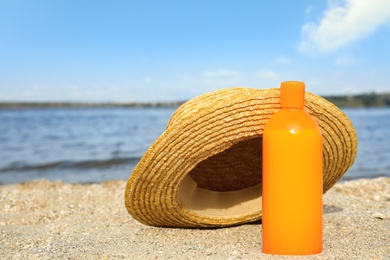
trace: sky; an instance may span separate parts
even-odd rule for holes
[[[296,0],[292,1],[272,0],[103,0],[0,0],[0,101],[18,101],[127,102],[182,101],[218,89],[240,86],[255,88],[278,88],[283,81],[296,80],[305,82],[307,91],[320,95],[344,95],[377,92],[390,92],[390,0]]]

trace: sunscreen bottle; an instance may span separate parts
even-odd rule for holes
[[[323,180],[322,141],[321,130],[313,118],[304,110],[305,92],[305,84],[301,82],[290,81],[281,83],[280,103],[281,109],[271,117],[264,128],[262,148],[262,242],[263,252],[268,254],[289,255],[301,255],[316,254],[322,252],[322,184]]]

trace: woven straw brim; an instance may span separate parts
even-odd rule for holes
[[[247,88],[230,88],[204,94],[185,103],[173,114],[164,132],[150,147],[130,175],[125,192],[125,204],[129,213],[137,220],[147,225],[179,227],[218,227],[235,225],[255,221],[261,219],[261,152],[263,128],[270,117],[279,110],[279,89],[269,89],[259,90]],[[357,149],[357,140],[354,128],[347,116],[337,107],[319,96],[306,92],[305,97],[306,101],[305,110],[314,117],[321,129],[323,137],[323,192],[329,190],[345,173],[354,161]]]

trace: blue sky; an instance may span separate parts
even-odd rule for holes
[[[139,0],[120,1],[64,0],[0,0],[0,101],[164,101],[185,100],[213,90],[235,86],[258,88],[279,87],[281,81],[292,80],[305,81],[308,91],[321,95],[353,94],[371,92],[390,92],[390,10],[388,0],[334,0],[330,1],[298,0],[292,1],[270,0]]]

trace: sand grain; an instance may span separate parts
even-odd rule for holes
[[[0,259],[56,259],[60,258],[79,259],[260,259],[289,259],[290,257],[275,257],[261,254],[261,225],[257,223],[228,228],[212,229],[190,229],[158,228],[143,225],[133,220],[124,207],[123,195],[126,181],[112,181],[99,184],[73,184],[43,181],[0,186],[0,238],[1,242]],[[374,179],[362,179],[339,183],[324,195],[324,232],[323,253],[301,259],[390,259],[390,178],[382,177]]]

